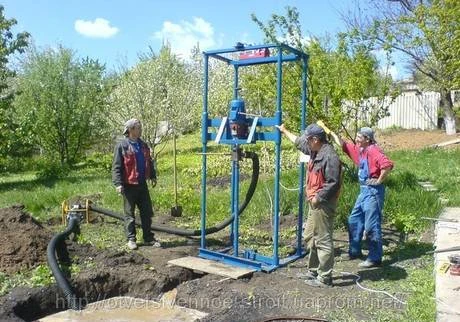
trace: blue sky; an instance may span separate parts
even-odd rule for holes
[[[353,0],[235,0],[231,1],[209,0],[77,0],[3,0],[4,13],[7,18],[15,18],[18,22],[15,31],[28,31],[32,35],[35,45],[40,48],[53,47],[59,44],[75,50],[80,57],[90,57],[107,64],[109,69],[122,65],[132,65],[136,63],[138,54],[148,52],[150,47],[157,52],[164,40],[168,41],[175,53],[187,56],[192,46],[199,42],[201,50],[227,48],[239,41],[247,43],[263,43],[263,34],[249,16],[254,12],[260,20],[267,21],[273,13],[284,15],[286,6],[298,7],[304,35],[324,36],[327,32],[332,35],[345,28],[340,14],[353,6]]]

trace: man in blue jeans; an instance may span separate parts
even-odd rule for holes
[[[376,143],[373,130],[368,127],[364,127],[357,133],[356,140],[356,144],[349,142],[345,142],[334,133],[331,133],[337,143],[341,146],[343,150],[359,168],[358,173],[358,177],[360,185],[360,192],[353,209],[348,219],[349,243],[349,255],[350,259],[362,257],[361,244],[362,238],[365,232],[367,238],[369,249],[368,255],[366,260],[358,265],[360,268],[367,268],[380,266],[382,262],[383,250],[381,225],[385,191],[383,183],[385,179],[393,168],[394,164],[383,152]]]
[[[151,227],[153,212],[152,205],[147,184],[147,180],[151,181],[153,188],[156,184],[156,173],[153,163],[148,145],[140,139],[142,132],[142,126],[139,120],[135,119],[130,119],[125,124],[124,132],[125,138],[118,143],[115,148],[112,167],[112,180],[118,193],[120,193],[123,197],[125,220],[125,227],[128,243],[127,245],[129,249],[137,249],[135,220],[134,211],[136,206],[138,207],[140,214],[144,242],[157,247],[162,246],[155,239],[151,231]]]

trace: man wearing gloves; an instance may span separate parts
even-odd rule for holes
[[[356,136],[356,143],[346,142],[322,124],[322,122],[318,122],[329,132],[336,142],[358,167],[358,177],[360,185],[360,192],[348,220],[349,246],[349,255],[350,259],[362,257],[361,245],[361,241],[365,232],[369,248],[367,259],[363,262],[358,267],[365,268],[369,268],[381,265],[383,256],[382,233],[381,227],[385,190],[383,183],[385,179],[393,168],[394,164],[384,153],[376,143],[374,131],[368,127],[364,127],[360,129]]]
[[[140,139],[142,132],[142,126],[140,121],[136,119],[130,119],[125,124],[123,135],[126,137],[115,146],[112,168],[112,180],[117,190],[123,197],[125,220],[125,227],[128,243],[127,245],[129,249],[137,249],[135,219],[134,211],[136,206],[138,207],[140,214],[144,242],[157,247],[162,246],[155,239],[151,231],[151,227],[153,212],[152,205],[147,184],[147,180],[151,180],[152,186],[156,186],[156,173],[150,153],[150,149],[145,142]]]
[[[310,251],[308,261],[308,271],[306,275],[306,283],[311,286],[318,287],[332,286],[332,274],[334,262],[333,233],[333,222],[335,216],[341,181],[341,164],[338,155],[332,146],[327,142],[325,130],[316,124],[310,124],[306,129],[304,134],[298,137],[286,129],[284,125],[278,126],[278,130],[294,143],[298,150],[310,156],[308,166],[306,196],[309,208],[309,213],[306,224],[307,227]]]

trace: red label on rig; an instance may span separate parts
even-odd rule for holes
[[[268,57],[270,56],[270,52],[268,48],[262,48],[260,49],[250,50],[240,53],[239,58],[240,60],[245,59],[257,58]]]

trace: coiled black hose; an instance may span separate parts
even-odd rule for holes
[[[252,160],[252,172],[251,181],[243,203],[239,207],[238,215],[241,215],[249,203],[253,196],[256,188],[259,176],[259,159],[256,153],[248,151],[249,152],[243,152],[242,156]],[[183,229],[161,225],[152,224],[151,229],[153,230],[181,236],[201,236],[201,230],[191,230]],[[89,205],[90,210],[100,213],[119,220],[124,220],[124,216],[113,211],[92,205]],[[233,222],[234,217],[230,215],[230,217],[218,224],[205,230],[206,235],[217,232],[225,228]],[[137,224],[135,225],[139,226],[141,225]]]
[[[57,234],[52,238],[47,247],[47,258],[48,264],[50,268],[58,286],[62,291],[64,295],[69,308],[76,310],[79,310],[80,308],[79,302],[77,301],[77,297],[73,291],[69,283],[65,277],[58,264],[56,256],[56,247],[59,247],[72,232],[77,232],[81,219],[80,215],[76,214],[69,213],[68,219],[68,223],[66,229],[62,232]]]

